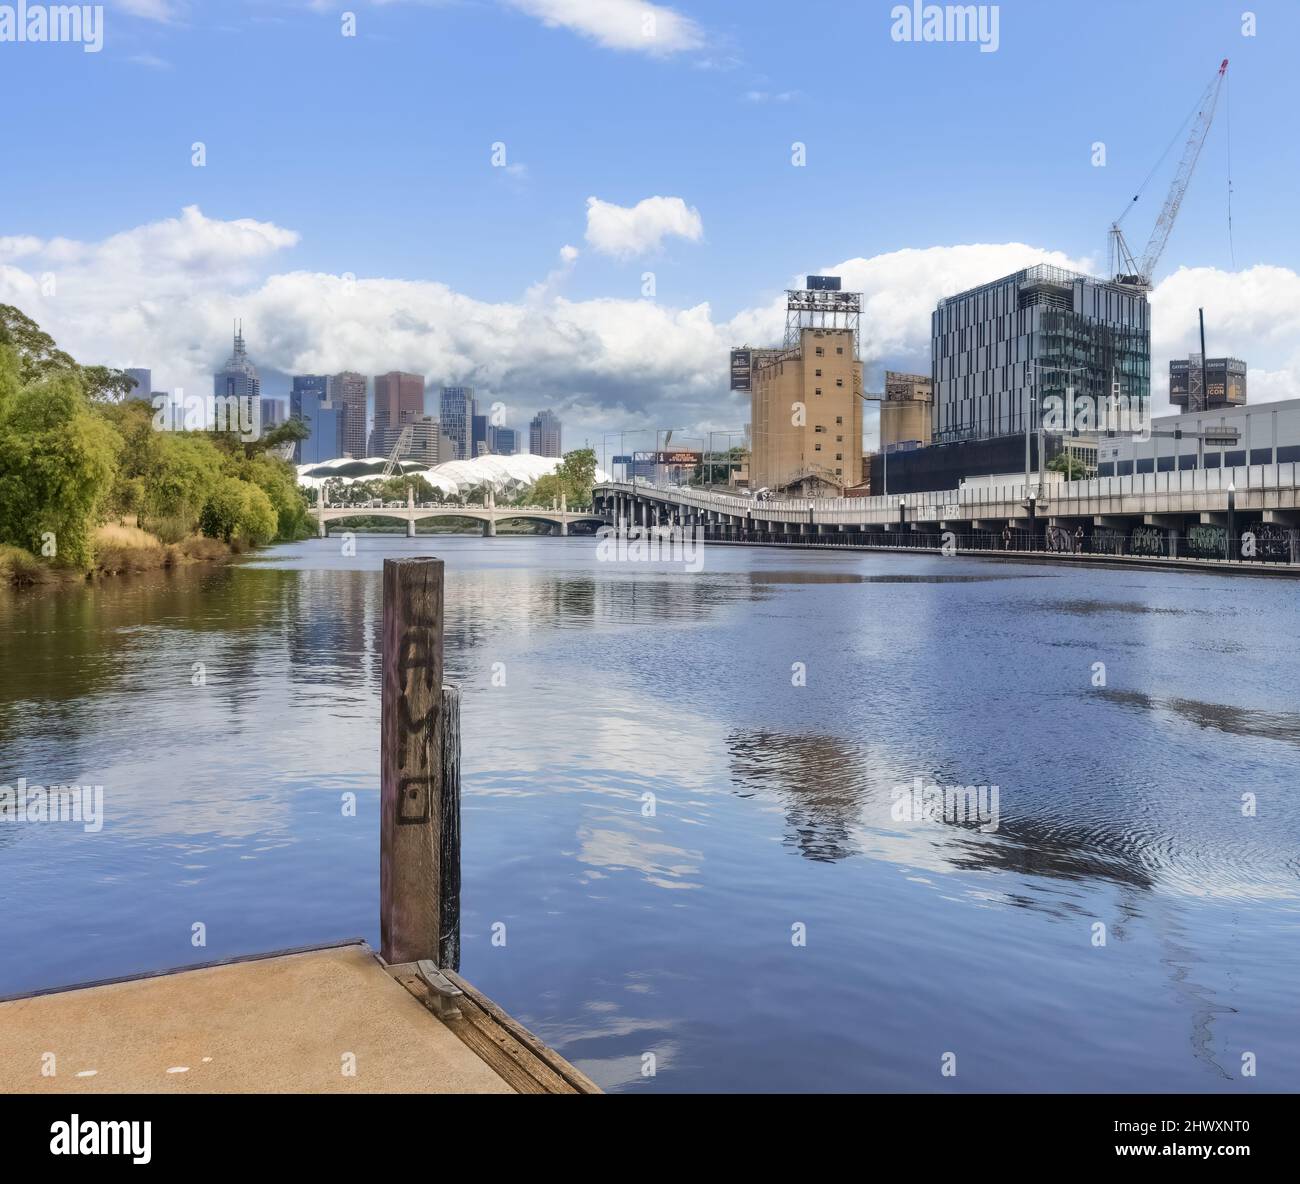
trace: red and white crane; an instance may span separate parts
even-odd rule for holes
[[[1141,258],[1134,259],[1120,225],[1141,195],[1140,189],[1119,219],[1112,223],[1110,230],[1111,246],[1110,256],[1114,282],[1146,291],[1150,291],[1152,274],[1165,248],[1213,119],[1219,95],[1228,67],[1228,60],[1224,59],[1200,100],[1179,167]]]

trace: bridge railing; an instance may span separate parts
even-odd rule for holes
[[[516,513],[542,513],[555,516],[565,512],[570,516],[593,516],[593,510],[572,508],[562,511],[552,506],[534,505],[503,505],[487,506],[477,503],[458,503],[417,503],[412,507],[404,503],[400,504],[377,506],[337,504],[328,504],[313,508],[331,511],[348,511],[359,516],[370,514],[404,514],[413,509],[417,512],[431,511],[448,513],[494,511],[499,514]]]
[[[1179,498],[1165,509],[1186,512],[1215,509],[1232,486],[1244,506],[1257,505],[1263,493],[1285,494],[1293,507],[1300,492],[1300,463],[1284,462],[1216,468],[1179,469],[1069,481],[1019,482],[995,485],[965,484],[957,489],[857,498],[771,498],[737,497],[683,487],[611,482],[596,488],[643,496],[770,521],[799,519],[828,524],[846,523],[896,515],[901,506],[908,520],[954,517],[978,517],[986,509],[989,517],[1004,516],[1010,507],[1023,506],[1032,491],[1043,514],[1093,513],[1095,508],[1084,509],[1082,503],[1121,503],[1127,499]]]

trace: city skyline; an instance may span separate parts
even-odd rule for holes
[[[62,98],[10,132],[15,153],[30,164],[30,188],[1,196],[0,295],[46,325],[83,360],[152,367],[160,387],[196,389],[217,361],[210,348],[232,316],[244,315],[268,394],[284,395],[289,374],[399,368],[506,403],[516,424],[552,406],[579,440],[674,422],[699,431],[740,427],[743,405],[726,390],[727,348],[737,340],[779,340],[780,292],[802,273],[834,273],[865,294],[863,351],[868,387],[879,388],[885,369],[920,372],[928,353],[928,317],[938,299],[1040,262],[1095,274],[1105,268],[1105,229],[1142,182],[1222,55],[1233,61],[1220,125],[1211,134],[1151,297],[1154,410],[1167,410],[1167,361],[1197,348],[1196,308],[1206,306],[1210,354],[1247,357],[1254,401],[1300,395],[1300,256],[1285,197],[1300,166],[1289,143],[1273,143],[1270,112],[1296,88],[1284,54],[1300,24],[1293,6],[1259,5],[1258,30],[1244,37],[1240,12],[1206,0],[1184,5],[1178,21],[1121,4],[1001,5],[999,49],[894,41],[888,4],[834,10],[846,36],[827,38],[824,22],[791,31],[777,6],[752,6],[741,19],[718,4],[623,5],[629,18],[656,15],[660,35],[648,42],[593,4],[356,5],[356,37],[340,35],[340,5],[156,3],[112,5],[102,54],[7,46],[6,75],[18,92],[53,72]],[[1102,62],[1116,25],[1166,49],[1136,84],[1088,87],[1077,103],[1026,108],[1023,87]],[[470,82],[470,62],[491,51],[522,63],[453,131],[405,78],[410,55],[434,53],[449,86]],[[413,183],[384,190],[384,218],[358,217],[355,201],[314,180],[398,151]],[[841,120],[841,93],[789,64],[816,59],[822,71],[865,67],[890,99],[890,119]],[[274,64],[288,54],[354,76],[357,84],[305,111]],[[246,68],[271,119],[253,118],[249,98],[212,100],[198,84],[200,60]],[[88,210],[73,179],[101,159],[102,121],[112,120],[121,178]],[[946,135],[947,102],[933,85],[938,70],[980,115],[964,135]],[[1128,221],[1143,233],[1157,213],[1162,172]],[[1229,126],[1235,203],[1232,240],[1226,225]],[[647,92],[660,106],[652,126],[633,114]],[[288,155],[283,166],[263,177],[256,162]],[[389,130],[383,111],[407,113]]]

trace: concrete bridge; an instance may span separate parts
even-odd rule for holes
[[[1175,471],[1072,481],[1015,481],[995,486],[972,481],[955,490],[856,498],[788,499],[763,500],[681,487],[658,487],[642,483],[609,482],[594,488],[595,511],[619,526],[700,526],[706,538],[728,541],[850,542],[880,545],[927,546],[945,531],[958,536],[960,547],[999,546],[1009,533],[1018,549],[1063,550],[1052,541],[1081,534],[1109,546],[1111,538],[1131,538],[1137,527],[1150,554],[1172,558],[1186,553],[1189,540],[1203,541],[1215,527],[1221,531],[1227,557],[1240,553],[1243,531],[1266,535],[1278,546],[1291,545],[1290,562],[1300,562],[1300,463]]]
[[[494,494],[489,492],[486,504],[438,503],[415,503],[412,489],[408,487],[407,506],[381,505],[339,506],[318,505],[313,512],[317,522],[318,537],[327,537],[330,522],[355,518],[385,518],[405,522],[407,537],[415,537],[417,520],[433,518],[461,518],[481,522],[483,537],[496,537],[498,522],[517,519],[540,521],[553,528],[555,533],[566,537],[572,524],[580,522],[604,522],[601,517],[589,511],[570,512],[567,508],[567,498],[563,496],[549,507],[540,505],[496,507]]]

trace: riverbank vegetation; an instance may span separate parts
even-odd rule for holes
[[[159,430],[149,399],[131,397],[132,381],[122,372],[77,363],[19,309],[0,304],[0,583],[33,584],[54,578],[149,570],[217,558],[251,545],[308,537],[313,531],[293,467],[274,453],[277,447],[302,436],[301,424],[289,423],[250,441],[228,432]]]

